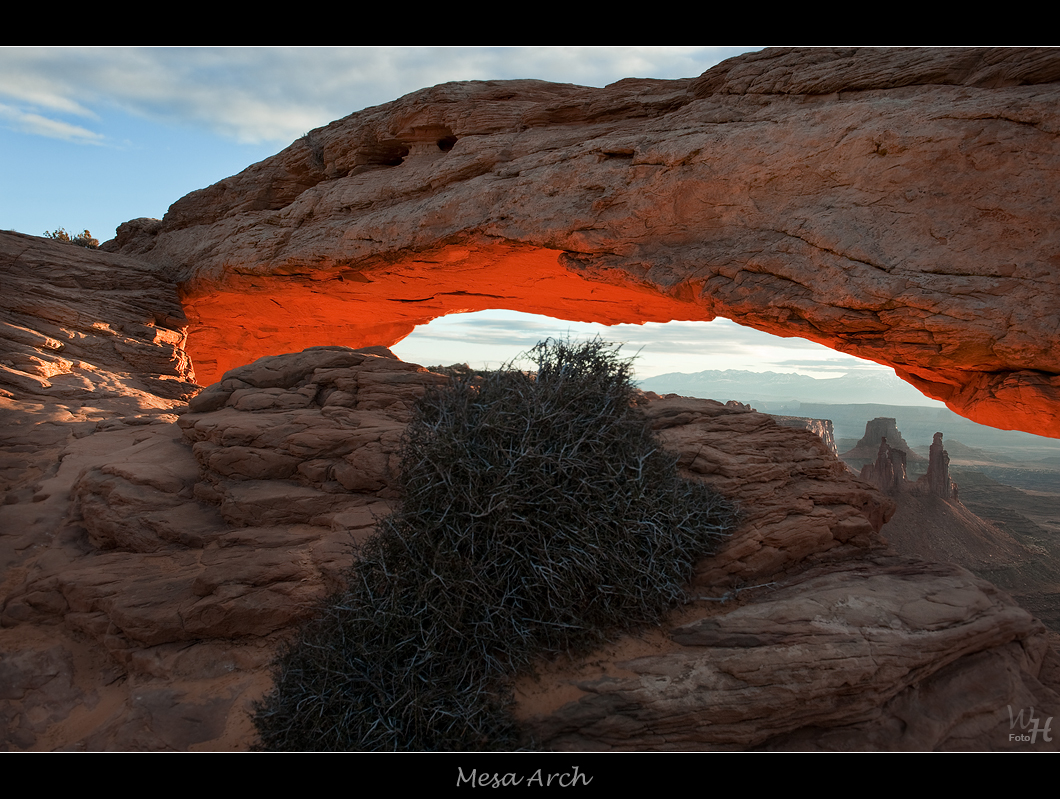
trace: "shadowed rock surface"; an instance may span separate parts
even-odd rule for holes
[[[0,275],[5,289],[0,295],[0,395],[9,399],[38,393],[73,401],[90,401],[101,396],[130,396],[150,407],[164,407],[158,398],[185,399],[196,394],[191,363],[184,351],[188,323],[178,299],[176,287],[164,272],[145,262],[8,231],[0,234]]]
[[[547,715],[526,718],[527,728],[541,740],[560,749],[720,749],[915,750],[977,748],[1031,748],[1009,742],[1006,705],[1054,708],[1058,696],[1035,678],[1011,678],[1012,672],[1040,675],[1052,652],[1036,633],[1042,627],[992,587],[956,567],[935,565],[890,556],[844,563],[806,572],[738,607],[672,628],[668,650],[614,661],[604,675],[572,681],[582,697],[564,703]],[[969,690],[969,683],[991,674],[1004,678],[987,690]],[[526,681],[523,689],[544,703],[548,691]],[[1037,748],[1052,750],[1055,746],[1039,738]]]
[[[838,455],[837,447],[835,439],[833,423],[826,419],[819,419],[769,414],[777,423],[783,426],[809,430],[819,436],[832,454]]]

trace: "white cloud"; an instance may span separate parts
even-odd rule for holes
[[[90,116],[109,105],[146,118],[202,127],[242,143],[288,143],[306,131],[371,105],[383,103],[418,89],[453,80],[533,78],[598,86],[626,77],[688,78],[747,48],[675,47],[448,47],[158,48],[95,47],[0,48],[0,94],[17,102],[25,114],[40,107],[60,113]]]
[[[621,352],[626,357],[637,356],[634,366],[639,379],[669,372],[699,372],[707,369],[792,372],[818,377],[834,377],[856,370],[892,371],[888,368],[850,356],[800,338],[781,338],[720,318],[710,322],[679,322],[614,325],[573,322],[502,310],[444,316],[422,327],[391,349],[405,361],[430,365],[450,363],[455,352],[474,367],[495,367],[522,354],[543,338],[569,336],[582,340],[598,335],[606,341],[623,344]]]
[[[7,120],[7,126],[15,130],[33,135],[38,135],[50,138],[85,144],[101,144],[105,137],[83,127],[43,116],[39,114],[0,104],[0,118]]]

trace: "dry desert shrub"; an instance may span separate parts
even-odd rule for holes
[[[359,552],[344,591],[329,598],[276,660],[274,690],[258,707],[255,720],[264,748],[307,750],[440,750],[510,748],[521,743],[508,710],[507,680],[543,655],[583,650],[626,629],[655,622],[682,597],[695,560],[709,552],[734,524],[734,507],[703,484],[678,477],[674,458],[661,450],[643,415],[634,406],[630,364],[600,340],[582,344],[549,340],[530,351],[536,374],[507,369],[476,377],[468,375],[424,396],[406,433],[402,455],[402,505]]]
[[[87,229],[81,233],[71,236],[63,227],[59,229],[45,233],[45,237],[65,243],[73,244],[79,246],[92,249],[98,249],[99,245],[99,241],[93,237]]]

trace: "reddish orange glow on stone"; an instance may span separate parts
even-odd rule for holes
[[[562,251],[507,244],[449,245],[412,254],[399,260],[346,269],[337,264],[285,265],[281,270],[264,263],[260,275],[245,267],[227,273],[219,280],[199,280],[182,288],[182,300],[190,325],[186,350],[194,365],[196,382],[204,386],[220,380],[226,371],[264,356],[299,351],[317,345],[393,346],[419,326],[443,315],[502,308],[569,320],[610,324],[687,320],[710,321],[719,314],[775,335],[790,336],[794,332],[751,306],[734,306],[699,296],[691,283],[678,284],[669,295],[652,286],[638,284],[621,270],[582,275],[560,263]],[[968,419],[1003,429],[1017,429],[1060,439],[1060,417],[1055,411],[1060,379],[1029,372],[1013,372],[1000,381],[994,375],[944,368],[934,363],[929,367],[896,367],[899,376]],[[892,366],[888,356],[871,341],[862,346],[804,325],[798,335],[835,349]]]
[[[692,320],[709,321],[715,317],[690,299],[668,296],[651,287],[635,285],[624,273],[607,274],[607,283],[583,277],[559,264],[560,251],[497,245],[444,247],[361,272],[332,267],[263,276],[241,274],[227,275],[220,290],[216,284],[186,287],[181,300],[191,324],[186,349],[194,365],[197,382],[205,386],[217,381],[228,370],[267,355],[299,351],[311,346],[340,345],[355,347],[397,344],[419,326],[446,314],[501,309],[541,314],[569,320],[610,324]]]

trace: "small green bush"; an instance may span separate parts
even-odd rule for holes
[[[546,341],[531,351],[537,375],[508,369],[476,377],[453,378],[447,388],[425,394],[407,431],[402,454],[402,504],[358,554],[345,591],[331,597],[275,662],[275,689],[257,708],[255,721],[264,748],[305,750],[394,749],[436,750],[510,748],[519,744],[505,682],[542,655],[582,650],[624,630],[656,621],[682,596],[696,559],[707,553],[732,526],[735,509],[703,484],[678,477],[674,458],[661,450],[642,414],[634,406],[630,364],[618,357],[616,349],[597,340],[586,344]]]
[[[99,247],[99,241],[92,237],[91,233],[86,228],[83,232],[72,237],[63,227],[51,232],[45,232],[45,237],[53,239],[58,241],[83,247],[95,249]]]

